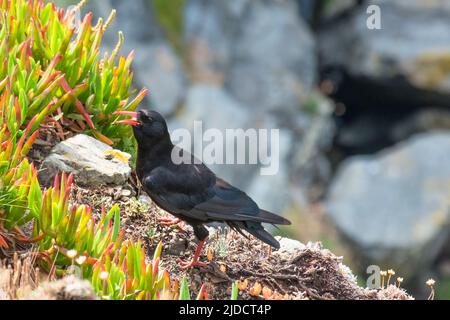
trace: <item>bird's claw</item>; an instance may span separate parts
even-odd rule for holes
[[[180,258],[179,257],[176,261],[179,263],[180,267],[181,270],[185,270],[189,268],[197,266],[200,267],[206,267],[210,264],[207,262],[202,262],[195,258],[190,261],[186,261]]]
[[[165,226],[170,226],[168,227],[175,225],[179,230],[183,232],[188,232],[179,224],[183,222],[180,219],[176,218],[158,218],[157,220],[159,224]]]

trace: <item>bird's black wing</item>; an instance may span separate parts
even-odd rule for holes
[[[196,215],[205,215],[209,220],[222,221],[252,221],[276,224],[287,224],[290,222],[281,217],[266,211],[260,209],[256,203],[244,192],[226,182],[220,178],[216,178],[215,184],[209,188],[209,193],[213,195],[213,196],[195,206],[190,212]]]
[[[144,178],[142,182],[146,190],[159,206],[171,213],[181,215],[186,219],[196,220],[205,222],[212,221],[253,221],[270,223],[275,224],[286,224],[289,222],[283,218],[266,211],[260,210],[256,203],[245,193],[221,179],[216,177],[204,164],[180,164],[176,165],[161,166],[152,171],[150,175]]]

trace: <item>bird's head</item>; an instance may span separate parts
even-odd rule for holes
[[[123,120],[115,122],[114,124],[125,124],[132,125],[133,129],[134,135],[139,145],[145,145],[149,143],[154,143],[160,140],[168,138],[170,139],[166,122],[162,115],[155,111],[146,109],[142,109],[136,112],[119,111],[114,114],[120,115],[131,116],[131,119]]]

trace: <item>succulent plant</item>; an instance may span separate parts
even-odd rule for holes
[[[108,23],[104,23],[101,18],[93,25],[93,14],[88,12],[80,22],[76,20],[76,10],[66,10],[40,0],[33,1],[19,0],[0,0],[0,96],[3,104],[2,113],[3,122],[8,124],[11,133],[19,132],[24,125],[34,118],[31,133],[46,123],[56,123],[64,135],[64,131],[86,132],[109,144],[114,144],[133,154],[134,144],[130,127],[112,125],[120,116],[114,115],[114,111],[133,111],[146,95],[148,90],[143,89],[133,98],[134,91],[131,87],[133,75],[130,67],[135,53],[131,52],[126,58],[118,54],[123,42],[123,36],[120,32],[118,44],[111,54],[100,58],[100,44]]]
[[[147,261],[145,253],[140,243],[123,239],[123,232],[120,228],[120,208],[115,204],[109,211],[103,210],[98,220],[94,218],[90,207],[71,203],[69,198],[73,184],[73,176],[64,173],[56,177],[52,187],[44,190],[39,183],[36,167],[26,157],[33,144],[48,125],[56,127],[60,140],[65,138],[67,131],[90,133],[101,140],[130,152],[134,148],[131,129],[126,126],[113,126],[120,117],[116,111],[133,111],[148,93],[145,88],[133,97],[131,64],[134,56],[133,52],[126,57],[118,56],[124,35],[119,34],[119,42],[111,54],[100,58],[99,53],[102,36],[114,14],[105,23],[100,18],[94,26],[90,12],[77,24],[74,10],[65,10],[39,0],[0,0],[0,254],[11,254],[30,243],[34,243],[33,257],[51,275],[58,276],[67,274],[74,266],[80,271],[79,275],[90,281],[98,295],[105,299],[191,299],[186,277],[180,282],[171,278],[169,273],[160,266],[162,243],[157,246],[151,261]],[[198,293],[197,299],[208,299],[204,285]],[[32,233],[23,231],[25,225],[32,225]]]

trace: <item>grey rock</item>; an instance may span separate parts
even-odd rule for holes
[[[426,108],[427,109],[420,110],[414,113],[408,117],[403,121],[394,127],[391,131],[391,135],[393,140],[398,141],[402,140],[416,133],[429,131],[436,130],[450,130],[450,111],[440,109]]]
[[[328,3],[324,6],[322,14],[322,19],[327,19],[332,18],[347,11],[356,7],[357,0],[339,0],[337,1],[328,1]]]
[[[226,1],[187,0],[184,13],[184,32],[185,42],[188,47],[188,56],[191,67],[191,78],[196,82],[202,82],[220,84],[224,82],[225,76],[225,71],[230,67],[233,48],[234,35],[238,30],[237,21],[242,14],[243,8],[247,6],[248,0]]]
[[[316,79],[316,69],[315,42],[308,28],[299,17],[296,11],[297,7],[294,1],[253,1],[248,7],[237,38],[233,58],[233,64],[230,70],[226,84],[232,94],[239,100],[254,108],[261,110],[298,109],[301,100],[312,87]]]
[[[418,90],[430,90],[436,93],[450,93],[450,72],[448,65],[450,54],[450,35],[447,31],[450,27],[450,3],[444,0],[430,1],[398,1],[376,0],[369,3],[381,6],[381,30],[368,30],[366,22],[369,16],[366,12],[367,5],[360,6],[353,14],[326,29],[321,32],[319,39],[321,59],[324,67],[341,67],[353,77],[360,77],[383,84],[388,79],[397,79],[404,78],[407,84]],[[428,101],[433,101],[429,96]]]
[[[294,109],[299,107],[301,99],[316,81],[315,42],[308,28],[299,17],[297,3],[290,0],[275,1],[271,0],[251,1],[246,0],[232,1],[219,1],[189,0],[185,12],[185,32],[186,42],[190,44],[189,56],[194,68],[194,81],[220,84],[224,82],[230,92],[236,99],[252,108],[257,108],[261,111],[273,110],[277,108]]]
[[[40,180],[46,185],[50,184],[56,174],[60,172],[73,173],[78,184],[86,186],[113,185],[121,185],[126,183],[131,173],[131,169],[128,162],[130,155],[121,151],[115,149],[89,136],[83,134],[79,134],[56,145],[48,156],[43,161],[39,174]]]
[[[160,111],[163,115],[168,116],[172,115],[182,102],[185,97],[186,91],[186,84],[181,62],[171,47],[164,41],[154,41],[146,45],[134,43],[137,52],[134,64],[135,71],[135,79],[137,83],[150,89],[149,98],[151,107]]]
[[[148,206],[152,205],[153,202],[150,197],[146,194],[141,194],[140,196],[139,194],[138,201],[141,203],[145,205],[149,205]]]
[[[316,11],[321,4],[320,2],[313,0],[297,0],[299,11],[300,16],[302,17],[304,21],[309,23],[313,22],[313,19],[315,16]]]
[[[405,142],[383,151],[374,156],[357,156],[345,161],[341,167],[330,189],[327,201],[327,212],[336,225],[358,250],[361,255],[371,264],[388,265],[399,268],[406,275],[430,266],[449,236],[449,230],[447,226],[450,221],[450,164],[448,160],[450,152],[450,132],[436,132],[416,135]]]
[[[165,247],[165,252],[168,254],[176,256],[180,256],[187,248],[188,244],[186,240],[181,238],[174,235],[170,241],[168,243],[166,249]]]
[[[185,107],[185,112],[177,119],[169,124],[172,130],[172,140],[185,149],[190,150],[199,159],[203,159],[203,151],[207,143],[203,141],[203,133],[207,130],[211,129],[218,130],[225,136],[226,129],[243,129],[252,128],[250,121],[250,115],[243,106],[232,97],[224,91],[222,87],[211,85],[195,85],[190,88],[188,92]],[[225,179],[243,188],[246,187],[248,182],[253,176],[258,167],[255,165],[248,165],[216,163],[207,165]],[[174,133],[176,129],[186,129],[191,133],[192,141],[187,141],[183,144],[179,144],[179,140]],[[234,140],[224,140],[223,151],[235,144]],[[202,130],[194,130],[194,125],[197,120]],[[236,154],[246,152],[245,147],[240,149],[236,149]],[[243,137],[244,132],[237,135]]]
[[[58,280],[41,284],[37,289],[28,294],[23,298],[26,300],[95,300],[99,299],[88,280],[84,280],[73,275],[70,275]]]

